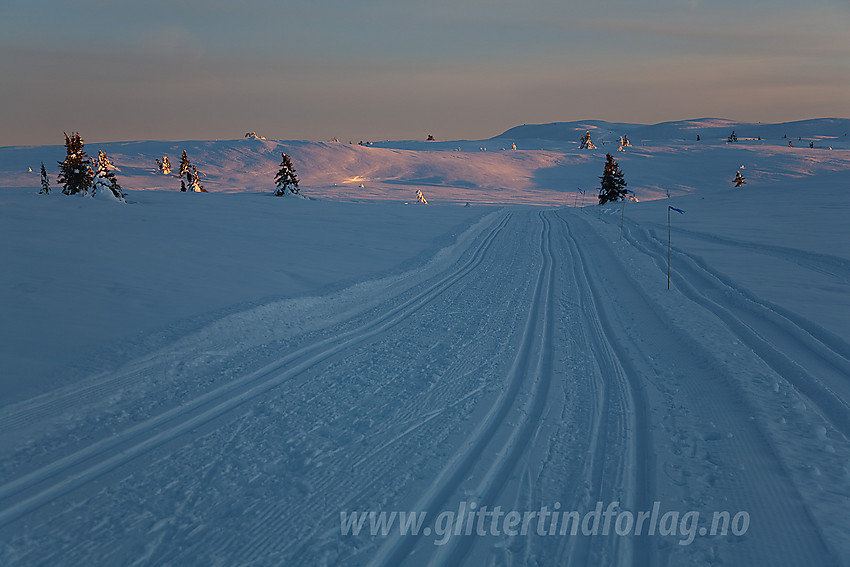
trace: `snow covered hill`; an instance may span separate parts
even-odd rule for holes
[[[85,146],[109,154],[130,203],[38,194],[40,161],[49,167],[62,158],[62,147],[0,148],[0,565],[850,565],[850,282],[850,147],[839,131],[846,121],[816,121],[803,147],[789,147],[776,125],[770,139],[750,140],[746,125],[722,121],[698,143],[682,133],[699,120],[655,129],[655,138],[627,132],[634,146],[614,155],[641,201],[594,206],[578,187],[593,195],[609,144],[593,129],[597,150],[577,150],[578,135],[555,141],[517,135],[488,141],[376,143],[372,146],[251,139],[211,142],[126,142]],[[154,159],[169,154],[173,165],[183,148],[202,173],[209,194],[179,193],[175,178],[156,173]],[[271,197],[272,179],[283,151],[291,155],[308,200]],[[740,142],[727,145],[723,132],[735,128]],[[733,188],[734,172],[741,171],[748,184]],[[419,189],[431,205],[414,204]]]
[[[283,151],[292,157],[304,194],[326,200],[359,201],[376,199],[409,202],[420,188],[430,202],[448,203],[560,205],[573,203],[577,189],[596,189],[606,152],[616,152],[618,137],[627,134],[633,145],[627,152],[617,152],[631,190],[642,200],[663,197],[669,189],[675,194],[726,190],[736,169],[743,165],[748,169],[750,186],[845,169],[850,165],[850,120],[828,119],[773,125],[752,125],[707,119],[646,126],[612,124],[598,121],[516,127],[494,140],[433,142],[397,141],[363,145],[333,142],[278,141],[251,138],[221,141],[86,143],[90,155],[104,150],[118,168],[116,174],[125,189],[174,191],[181,185],[178,178],[157,173],[155,160],[167,155],[175,168],[183,150],[202,174],[204,187],[211,192],[271,192]],[[40,165],[43,161],[55,183],[56,163],[65,157],[62,146],[0,148],[0,187],[38,188]],[[578,150],[578,142],[586,127],[590,129],[598,150]],[[735,146],[725,142],[734,129],[740,140]],[[697,144],[695,132],[703,132],[702,141]],[[761,141],[755,140],[757,131],[763,132]]]
[[[850,132],[850,119],[834,118],[814,119],[776,124],[742,123],[720,118],[704,118],[691,120],[667,122],[651,125],[624,123],[614,123],[596,120],[516,126],[493,139],[534,139],[560,141],[577,141],[585,131],[590,131],[595,140],[605,140],[610,143],[616,141],[619,136],[626,135],[633,141],[694,141],[698,134],[703,141],[725,141],[734,130],[739,138],[757,138],[774,143],[781,141],[785,146],[789,140],[808,143],[812,141],[834,140],[846,144],[846,137]]]

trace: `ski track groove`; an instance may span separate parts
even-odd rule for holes
[[[131,368],[124,369],[118,377],[108,373],[101,374],[88,385],[64,387],[62,393],[51,392],[17,404],[12,408],[6,408],[0,416],[0,431],[16,431],[48,417],[52,417],[85,404],[87,400],[101,400],[120,391],[126,386],[155,373],[159,365],[167,366],[179,357],[169,354],[167,361],[157,357],[149,357],[133,363]]]
[[[489,233],[467,261],[400,304],[375,317],[369,319],[361,326],[302,348],[249,374],[206,393],[121,432],[61,458],[41,468],[0,486],[0,501],[22,494],[42,483],[53,480],[48,486],[0,510],[0,527],[87,483],[137,457],[219,416],[264,393],[342,350],[360,343],[399,323],[470,273],[479,265],[498,234],[503,230],[511,216],[509,212]],[[280,373],[274,373],[291,362],[296,364]],[[85,466],[97,456],[99,461]],[[82,471],[72,471],[79,466],[84,467]],[[52,479],[65,475],[60,481]]]

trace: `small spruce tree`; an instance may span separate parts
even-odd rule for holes
[[[187,173],[187,180],[189,183],[188,190],[195,192],[207,192],[204,188],[200,182],[201,178],[201,174],[194,165],[191,165],[191,171]]]
[[[93,183],[92,195],[96,195],[98,191],[108,190],[117,200],[124,201],[126,196],[116,178],[113,172],[114,166],[104,152],[99,149],[98,156],[94,161],[95,171],[95,175]]]
[[[275,177],[276,189],[274,193],[275,196],[285,196],[287,191],[292,194],[299,194],[300,190],[298,186],[299,181],[295,173],[295,169],[288,154],[282,153],[282,161],[278,172]]]
[[[599,204],[601,205],[611,201],[619,201],[624,200],[627,193],[625,187],[627,184],[617,162],[613,158],[609,152],[606,156],[606,163],[604,167],[603,176],[600,177],[601,183],[599,193]]]
[[[45,163],[41,162],[41,189],[38,194],[44,194],[46,195],[50,193],[51,188],[50,188],[48,175],[44,164]]]
[[[187,155],[186,150],[183,150],[179,167],[179,176],[181,180],[181,192],[187,192],[187,187],[184,178],[185,178],[191,182],[190,175],[191,177],[191,169],[192,165]]]
[[[63,162],[59,162],[60,173],[57,181],[63,185],[63,194],[68,195],[74,195],[80,193],[86,194],[92,185],[94,173],[91,164],[91,158],[83,151],[84,144],[80,134],[72,132],[71,136],[65,135],[66,158]]]
[[[734,143],[738,141],[738,138],[734,130],[733,130],[728,139],[729,144],[730,143]]]
[[[732,181],[735,183],[735,187],[740,187],[746,183],[745,179],[742,175],[740,171],[736,171],[736,175],[734,180]]]

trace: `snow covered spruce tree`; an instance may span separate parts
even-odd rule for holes
[[[91,164],[91,158],[83,151],[84,144],[80,134],[72,132],[71,136],[65,133],[66,158],[63,162],[59,162],[60,173],[57,181],[63,185],[63,195],[74,195],[80,193],[87,194],[89,189],[92,185],[94,173]]]
[[[41,161],[41,189],[38,194],[45,194],[45,195],[49,194],[51,189],[49,184],[49,180],[44,163]]]
[[[95,174],[93,184],[92,195],[95,196],[99,193],[107,191],[116,199],[125,203],[126,194],[124,193],[113,172],[114,166],[104,152],[99,149],[98,156],[94,162],[95,170]]]
[[[191,165],[191,171],[187,173],[187,180],[189,183],[189,190],[193,192],[207,192],[203,186],[200,182],[201,178],[201,174],[194,165]]]
[[[298,186],[299,181],[295,173],[295,169],[288,154],[282,153],[282,161],[278,172],[275,177],[276,189],[274,193],[275,196],[285,196],[288,192],[292,194],[300,194],[300,190]]]
[[[736,175],[734,181],[733,179],[733,183],[735,183],[735,187],[740,187],[746,183],[745,179],[742,175],[740,171],[736,171]]]
[[[181,192],[187,192],[187,187],[184,178],[188,178],[191,174],[191,169],[192,165],[187,155],[186,150],[183,150],[179,167],[179,176],[181,180]]]
[[[734,130],[733,130],[727,140],[728,143],[736,143],[738,140],[738,138]]]
[[[180,192],[207,192],[200,182],[202,175],[190,161],[184,149],[181,156],[181,161],[179,165],[179,176],[181,180]]]
[[[610,153],[606,154],[606,163],[604,167],[603,176],[600,177],[601,183],[599,194],[599,204],[601,205],[611,201],[619,201],[624,200],[627,194],[625,187],[627,183],[619,166]]]

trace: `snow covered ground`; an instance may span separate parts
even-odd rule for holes
[[[369,145],[255,140],[89,144],[111,156],[131,204],[37,194],[39,166],[63,159],[60,147],[0,148],[0,482],[0,564],[5,565],[763,565],[848,565],[850,510],[850,213],[848,120],[761,126],[709,120],[644,127],[588,122],[513,130],[492,141],[386,142]],[[612,151],[641,203],[572,207],[597,185],[606,151]],[[210,194],[179,194],[174,178],[154,173],[153,158],[169,155],[174,165],[185,147]],[[308,200],[269,197],[281,150],[291,154]],[[686,212],[672,213],[671,286],[667,290],[669,204]],[[576,141],[587,128],[600,149],[578,151]],[[634,146],[621,153],[609,144],[625,132]],[[748,180],[742,189],[730,182],[739,169]],[[412,205],[419,188],[433,205]],[[733,128],[741,141],[723,141]]]

